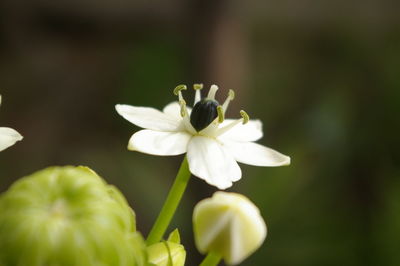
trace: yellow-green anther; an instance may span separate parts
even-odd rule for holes
[[[179,103],[180,105],[180,113],[183,118],[186,114],[186,103],[184,99],[180,99]]]
[[[243,110],[241,110],[240,113],[241,117],[242,115],[243,120],[243,124],[244,124],[248,123],[249,119],[250,119],[248,114]]]
[[[231,88],[228,93],[228,98],[229,96],[230,100],[234,100],[235,96],[235,93]]]
[[[203,84],[193,84],[193,89],[195,90],[199,90],[203,89]]]
[[[195,97],[193,106],[195,106],[200,100],[201,102],[201,92],[200,92],[203,87],[203,84],[194,84],[193,87],[195,91]]]
[[[224,120],[224,111],[222,106],[218,106],[217,108],[218,118],[218,123],[222,123]]]
[[[173,91],[174,94],[177,95],[178,95],[180,91],[185,90],[187,90],[187,86],[183,84],[176,86],[174,90]]]

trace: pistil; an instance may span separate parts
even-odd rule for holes
[[[218,114],[218,110],[219,104],[216,100],[207,98],[200,100],[195,106],[194,106],[190,116],[190,122],[197,132],[199,132],[210,124],[219,116]]]

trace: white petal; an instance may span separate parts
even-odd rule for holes
[[[262,127],[262,122],[259,120],[250,120],[249,122],[243,125],[244,124],[239,124],[235,126],[224,134],[220,135],[221,138],[227,138],[232,140],[241,141],[255,141],[259,139],[263,136]],[[230,123],[236,121],[231,119],[227,119],[218,127],[221,128],[225,126]]]
[[[118,104],[115,108],[118,113],[127,120],[132,123],[140,127],[148,129],[163,131],[178,131],[181,124],[179,120],[156,109],[147,107],[138,107],[127,105]]]
[[[240,210],[235,218],[232,222],[231,229],[231,236],[232,242],[231,257],[226,260],[229,264],[234,265],[239,264],[261,246],[265,239],[267,234],[267,228],[265,223],[259,212],[258,208],[254,204],[250,202],[246,202],[242,201],[236,203],[236,207]]]
[[[225,189],[231,186],[233,181],[238,181],[241,177],[241,170],[233,157],[226,148],[215,140],[211,138],[201,136],[197,136],[192,138],[190,142],[189,141],[187,156],[191,173],[204,180],[208,183],[215,186],[220,189]]]
[[[181,125],[178,130],[180,131],[184,131],[186,129],[189,133],[193,135],[197,133],[196,131],[190,123],[190,118],[185,116],[186,117],[182,117],[180,112],[180,108],[181,108],[178,102],[173,102],[164,107],[163,112],[168,115],[179,121],[180,121]],[[192,110],[191,108],[187,107],[186,107],[189,117]]]
[[[172,117],[173,117],[178,120],[182,120],[180,109],[181,109],[179,104],[180,103],[176,101],[167,105],[163,108],[163,112],[168,115]],[[192,109],[190,107],[186,106],[189,116],[190,114]]]
[[[180,110],[181,108],[178,102],[176,101],[171,103],[170,103],[163,108],[163,112],[168,115],[175,118],[177,120],[182,119]]]
[[[235,193],[229,193],[218,191],[210,198],[200,201],[195,207],[193,213],[193,226],[196,246],[202,254],[213,251],[221,255],[228,265],[235,265],[241,262],[262,245],[267,233],[267,228],[263,218],[261,216],[259,210],[249,199],[242,195]]]
[[[130,150],[142,152],[147,154],[167,156],[170,155],[177,155],[185,153],[187,150],[188,143],[191,137],[192,136],[184,132],[164,132],[149,130],[141,130],[132,135],[129,141],[128,148]]]
[[[224,143],[229,149],[232,153],[235,159],[239,162],[251,165],[260,166],[281,166],[290,164],[290,157],[282,154],[274,150],[256,143],[249,142],[245,142],[225,141],[224,139]]]
[[[23,138],[18,132],[11,128],[5,127],[0,127],[0,151],[1,151],[11,146],[17,142],[18,141],[22,140]]]
[[[232,219],[232,215],[231,214],[224,205],[216,203],[214,207],[212,202],[208,201],[204,202],[200,201],[203,203],[197,205],[194,211],[194,216],[193,220],[200,225],[197,226],[200,227],[201,234],[198,235],[196,231],[196,245],[201,253],[205,253],[210,250],[210,247],[215,240],[218,239],[219,235],[229,226]],[[225,241],[229,241],[231,239],[226,236]]]

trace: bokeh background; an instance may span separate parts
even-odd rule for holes
[[[243,108],[253,117],[263,120],[265,136],[260,142],[291,156],[292,166],[276,168],[259,168],[243,165],[243,178],[230,189],[247,195],[260,209],[268,224],[269,234],[263,246],[241,265],[326,265],[375,265],[400,266],[400,167],[399,163],[400,65],[400,3],[392,0],[283,1],[161,0],[146,1],[44,0],[1,0],[0,5],[0,93],[4,97],[0,112],[0,125],[15,128],[25,136],[23,141],[0,153],[0,192],[5,191],[14,180],[50,165],[88,165],[123,191],[138,216],[138,228],[146,235],[159,211],[183,157],[156,157],[127,151],[126,146],[130,135],[139,129],[117,115],[113,105],[120,103],[161,108],[176,98],[171,91],[178,84],[204,83],[207,88],[214,83],[220,86],[218,98],[223,101],[229,89],[235,89],[237,97],[230,107],[229,116],[239,117],[238,111]],[[188,253],[188,265],[196,265],[203,258],[194,248],[191,225],[191,213],[196,202],[211,195],[215,189],[192,177],[182,203],[170,229],[179,227]],[[191,91],[184,94],[189,99],[194,95]]]

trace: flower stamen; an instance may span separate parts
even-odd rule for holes
[[[213,100],[215,100],[215,96],[217,89],[218,91],[218,86],[214,85],[213,84],[210,88],[207,98]]]
[[[175,95],[179,95],[179,91],[180,92],[183,90],[187,90],[187,86],[183,84],[176,86],[173,91],[173,92]]]
[[[218,118],[218,123],[222,123],[224,120],[224,111],[222,106],[218,106],[217,108]]]
[[[188,115],[187,109],[186,106],[186,102],[183,98],[179,100],[180,109],[180,113],[182,117],[184,117]]]
[[[225,126],[222,127],[218,129],[217,136],[219,136],[225,133],[230,130],[237,125],[241,123],[244,125],[245,124],[249,122],[249,116],[245,111],[241,110],[240,113],[240,114],[242,117],[242,118],[235,120]]]
[[[230,101],[234,100],[235,96],[235,92],[233,90],[229,90],[228,95],[225,101],[222,106],[222,108],[224,113],[224,115],[229,105]]]
[[[194,105],[201,100],[201,94],[200,92],[203,88],[203,84],[193,84],[193,88],[195,91],[195,96]]]
[[[193,84],[193,89],[195,90],[199,90],[203,89],[203,84],[201,83],[197,84]]]
[[[243,125],[249,122],[250,118],[248,114],[243,110],[242,111],[241,109],[240,114],[242,117],[243,121]]]
[[[176,86],[173,91],[174,94],[178,96],[180,108],[180,113],[182,117],[184,117],[188,115],[187,109],[186,106],[186,102],[183,98],[181,90],[187,90],[187,86],[183,84],[180,85]]]

